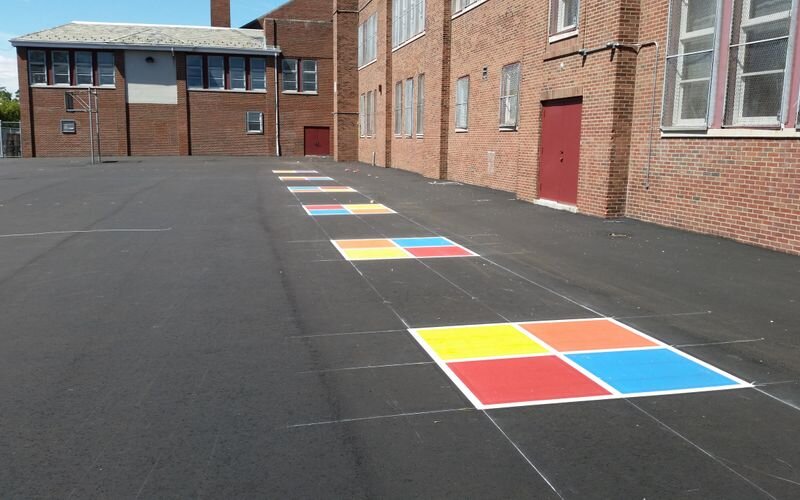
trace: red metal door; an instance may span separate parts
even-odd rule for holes
[[[330,129],[326,127],[305,127],[304,149],[305,155],[316,156],[326,156],[330,155]]]
[[[581,98],[543,102],[539,181],[539,198],[572,205],[577,204],[582,108],[582,102]]]

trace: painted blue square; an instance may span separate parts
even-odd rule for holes
[[[440,237],[423,237],[421,238],[398,238],[392,239],[396,244],[403,248],[430,247],[454,246],[454,243],[446,238]]]
[[[295,191],[314,191],[318,190],[318,187],[314,186],[291,186],[293,187],[289,187],[289,190],[294,192]]]
[[[343,209],[312,209],[309,213],[313,216],[318,216],[339,215],[350,215],[350,211]]]
[[[567,355],[568,358],[623,394],[642,393],[664,391],[697,389],[739,385],[733,380],[668,349],[644,349],[642,350],[616,351]]]

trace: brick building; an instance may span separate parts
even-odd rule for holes
[[[800,58],[796,0],[359,0],[359,161],[414,171],[427,176],[505,190],[534,203],[604,217],[628,216],[684,229],[717,235],[793,253],[800,253],[800,136],[797,129]]]
[[[225,29],[153,27],[127,41],[109,25],[71,25],[17,38],[23,104],[23,138],[26,156],[86,154],[84,117],[63,112],[63,90],[79,86],[78,52],[91,51],[92,69],[103,112],[103,149],[106,154],[333,154],[336,159],[360,161],[511,192],[524,201],[602,217],[626,216],[800,254],[800,176],[798,118],[800,63],[797,0],[293,0],[237,30],[230,29],[228,1],[212,0],[214,20]],[[176,94],[169,103],[137,101],[137,75],[148,50],[174,64]],[[248,57],[265,58],[265,89],[232,89],[231,60],[244,58],[246,82],[253,69]],[[209,56],[223,68],[225,89],[210,89]],[[57,75],[54,53],[61,49],[73,73]],[[76,119],[75,135],[58,130],[64,119]],[[114,86],[104,84],[110,61],[114,64]],[[202,75],[202,88],[188,84],[189,74]],[[77,41],[64,34],[74,29],[89,37]],[[246,133],[261,119],[263,132]]]
[[[231,29],[229,0],[211,0],[212,27],[92,23],[76,22],[15,38],[12,43],[17,49],[21,96],[23,156],[89,156],[89,114],[66,111],[65,94],[74,94],[77,102],[89,100],[85,91],[96,91],[100,122],[100,143],[103,155],[331,155],[334,123],[333,3],[304,0],[294,0],[240,29]],[[350,160],[355,156],[355,133],[350,139]]]

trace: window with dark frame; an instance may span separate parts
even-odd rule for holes
[[[203,57],[198,55],[190,55],[186,57],[187,71],[187,85],[189,89],[204,89],[204,80]]]
[[[259,112],[249,111],[246,114],[246,130],[247,134],[263,134],[263,113]]]
[[[115,57],[113,52],[97,52],[97,68],[99,83],[100,86],[115,86]]]
[[[71,85],[70,55],[68,51],[52,51],[51,54],[52,63],[53,81],[53,85],[64,85],[68,86]]]
[[[77,131],[76,122],[75,120],[61,120],[60,125],[61,123],[61,133],[64,134],[70,134],[68,135],[76,134]]]
[[[255,91],[266,90],[266,60],[262,58],[250,58],[250,89]]]
[[[298,76],[297,65],[298,61],[295,59],[283,59],[282,64],[282,69],[283,91],[294,92],[298,92]]]
[[[230,90],[246,90],[247,84],[245,58],[243,57],[229,57]]]
[[[221,90],[226,88],[225,69],[225,58],[222,56],[207,56],[208,74],[208,89]]]
[[[76,80],[75,82],[77,86],[94,86],[94,73],[93,56],[92,52],[82,51],[77,51],[74,53],[75,59],[75,74]]]
[[[29,77],[31,85],[48,85],[47,70],[46,55],[45,51],[39,50],[29,50],[28,55]]]

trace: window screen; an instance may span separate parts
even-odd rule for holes
[[[456,85],[456,96],[455,121],[456,129],[461,129],[466,130],[468,126],[469,88],[469,77],[463,77],[458,79]]]
[[[282,63],[283,83],[283,91],[297,91],[298,89],[297,60],[293,59],[284,59]]]
[[[500,106],[500,126],[504,128],[516,128],[518,123],[519,94],[520,76],[520,64],[516,63],[504,67],[502,71]]]

